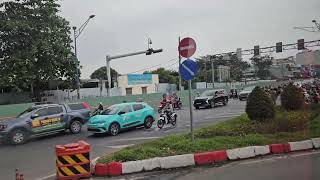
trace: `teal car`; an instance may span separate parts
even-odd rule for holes
[[[153,122],[155,121],[156,115],[154,109],[147,104],[142,102],[133,102],[129,103],[124,103],[118,104],[111,106],[105,110],[99,115],[94,116],[90,118],[87,125],[88,131],[95,133],[93,134],[108,133],[113,136],[117,135],[121,130],[130,128],[134,127],[143,126],[148,129],[152,127]]]

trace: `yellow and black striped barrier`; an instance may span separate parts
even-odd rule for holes
[[[74,143],[65,145],[57,145],[56,148],[56,154],[57,158],[56,159],[57,179],[60,180],[64,180],[84,178],[89,177],[91,176],[90,161],[90,152],[91,148],[90,144],[87,143],[83,141],[79,141],[78,143]]]

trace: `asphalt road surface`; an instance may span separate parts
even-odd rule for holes
[[[123,176],[111,178],[113,180],[196,180],[267,180],[320,180],[320,150],[317,151],[312,151],[295,153],[284,155],[272,156],[250,159],[242,161],[237,161],[223,165],[207,167],[187,168],[175,170],[153,172]],[[105,178],[90,178],[96,180],[101,180]]]
[[[91,144],[92,150],[90,155],[92,159],[102,155],[106,153],[110,153],[118,150],[124,147],[156,139],[167,135],[180,133],[189,131],[190,127],[190,123],[188,107],[184,107],[182,110],[178,111],[178,120],[176,128],[169,126],[159,130],[156,126],[156,122],[151,129],[142,129],[144,128],[124,132],[114,137],[109,136],[95,137],[85,130],[80,134],[74,135],[66,133],[67,134],[59,134],[35,139],[26,144],[17,146],[7,145],[0,145],[0,153],[1,157],[0,166],[0,179],[7,180],[15,179],[15,169],[18,168],[22,171],[26,180],[35,180],[54,179],[55,175],[55,145],[76,142],[80,140],[84,140]],[[237,116],[245,111],[245,102],[237,100],[230,100],[228,105],[214,108],[215,109],[208,109],[194,110],[194,124],[196,128],[202,127]]]

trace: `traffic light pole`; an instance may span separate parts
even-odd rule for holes
[[[179,70],[179,91],[183,90],[182,89],[182,78]],[[180,54],[178,54],[179,62],[179,67],[180,69],[181,62],[181,58]],[[177,44],[180,44],[181,38],[180,40],[180,35],[178,39],[179,43]]]
[[[151,55],[153,53],[158,53],[164,51],[161,49],[152,50],[154,49],[147,49],[149,50],[135,52],[121,55],[113,56],[108,56],[107,54],[106,59],[106,66],[107,76],[107,80],[108,84],[107,91],[108,96],[110,96],[111,80],[111,72],[110,61],[114,59],[118,59],[126,57],[138,55],[142,54]]]

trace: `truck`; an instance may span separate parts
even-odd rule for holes
[[[44,104],[31,106],[14,118],[9,118],[0,120],[0,141],[2,142],[16,145],[25,143],[26,142],[33,137],[44,136],[60,132],[64,132],[68,130],[73,134],[81,133],[82,125],[85,124],[89,119],[91,114],[90,107],[85,101],[80,103],[60,104]]]

